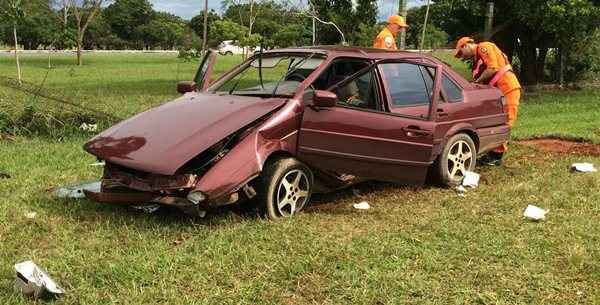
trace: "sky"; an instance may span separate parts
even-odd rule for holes
[[[168,12],[188,20],[194,16],[198,15],[203,8],[204,2],[203,0],[150,0],[155,10],[160,11]],[[378,0],[379,6],[379,19],[382,20],[386,19],[389,14],[398,10],[398,0]],[[222,10],[222,0],[208,0],[208,7],[220,13]],[[426,2],[423,0],[409,0],[409,7],[421,5]],[[297,0],[302,1],[304,0]]]

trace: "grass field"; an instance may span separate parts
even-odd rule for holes
[[[552,154],[513,144],[503,168],[477,168],[482,175],[482,185],[461,198],[452,190],[429,186],[418,189],[369,182],[348,190],[315,198],[309,210],[289,220],[274,222],[240,216],[232,210],[217,211],[204,219],[189,218],[176,211],[162,210],[150,215],[124,208],[98,204],[85,200],[58,200],[51,197],[52,187],[99,177],[100,169],[88,165],[96,160],[82,151],[81,146],[91,134],[79,132],[46,137],[16,136],[0,140],[0,168],[14,177],[0,181],[0,304],[28,304],[32,302],[12,292],[13,264],[30,258],[46,268],[69,292],[53,304],[478,304],[599,304],[600,296],[600,174],[570,174],[567,167],[573,162],[592,162],[600,167],[600,157]],[[196,64],[179,62],[173,55],[86,55],[84,68],[72,67],[73,57],[54,57],[54,68],[49,72],[45,86],[71,100],[124,117],[175,97],[175,81],[192,77]],[[600,106],[597,89],[577,91],[525,94],[514,136],[524,138],[557,135],[600,142]],[[57,115],[74,110],[0,86],[0,110],[10,117],[18,118],[27,107]],[[43,81],[48,58],[31,56],[23,58],[25,80],[36,82]],[[538,223],[522,220],[521,213],[528,203],[549,209],[548,220]],[[14,76],[13,62],[7,57],[0,57],[0,76]],[[366,211],[353,210],[352,203],[367,200],[373,207]],[[239,60],[231,57],[219,66],[220,72]],[[27,219],[27,212],[37,212],[36,219]],[[458,62],[451,62],[461,70],[466,71]]]

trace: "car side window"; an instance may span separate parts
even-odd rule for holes
[[[374,72],[371,68],[370,70],[337,87],[333,90],[338,97],[338,104],[342,106],[354,107],[373,110],[380,111],[381,107],[377,97],[376,82]]]
[[[380,65],[383,77],[387,85],[388,94],[391,111],[394,113],[421,118],[427,118],[429,114],[429,108],[431,101],[431,95],[433,91],[433,81],[436,75],[428,76],[426,69],[422,69],[420,65],[408,63],[384,63]]]
[[[462,89],[453,81],[445,74],[443,74],[442,81],[442,86],[447,96],[448,96],[449,102],[459,102],[463,100],[463,98]]]
[[[418,65],[407,63],[385,63],[381,65],[384,77],[388,85],[388,90],[391,97],[391,107],[403,107],[429,104],[430,99],[426,82]]]
[[[325,90],[330,87],[342,81],[348,77],[361,70],[367,67],[370,64],[366,61],[357,59],[340,59],[333,62],[317,79],[312,85],[316,90]]]

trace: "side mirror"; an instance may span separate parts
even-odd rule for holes
[[[329,91],[319,90],[315,90],[313,98],[313,102],[314,106],[319,107],[327,108],[328,107],[335,107],[336,104],[338,99],[337,95],[334,93]]]
[[[192,92],[197,90],[197,87],[195,82],[193,81],[181,81],[177,83],[177,92],[184,94],[188,92]]]

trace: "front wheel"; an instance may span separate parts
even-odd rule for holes
[[[280,158],[267,163],[259,179],[258,190],[258,205],[262,215],[270,219],[274,219],[290,217],[303,209],[309,202],[313,186],[313,175],[309,168],[299,161],[293,158]]]
[[[455,186],[461,183],[467,171],[473,171],[475,167],[477,153],[475,145],[473,141],[469,135],[462,133],[453,136],[448,140],[442,152],[434,164],[434,173],[438,181],[442,184],[448,186]]]

